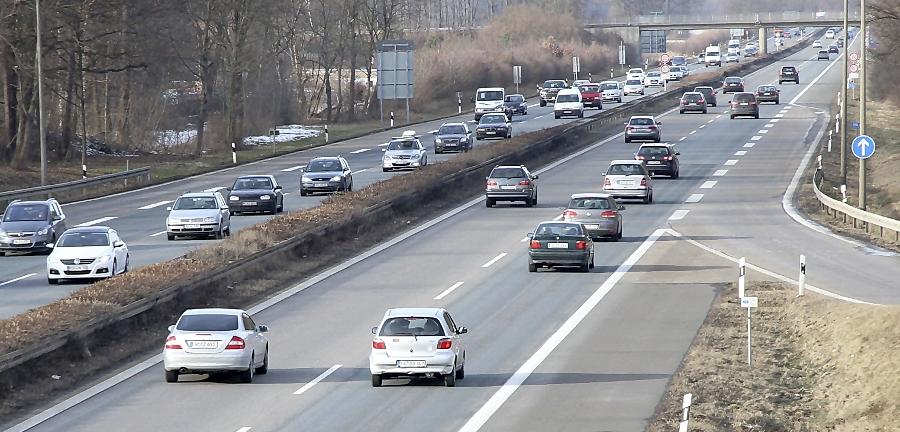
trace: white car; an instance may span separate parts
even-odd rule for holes
[[[644,95],[645,93],[643,82],[642,80],[634,79],[628,79],[625,83],[623,90],[624,95]]]
[[[571,88],[576,88],[582,85],[590,84],[590,80],[579,79],[572,82]]]
[[[626,80],[633,79],[643,80],[645,76],[645,72],[644,69],[640,68],[633,68],[628,70],[628,72],[626,76]]]
[[[163,351],[165,378],[167,382],[177,382],[180,375],[187,374],[206,374],[218,372],[237,372],[242,382],[251,383],[255,374],[267,374],[269,364],[269,342],[264,333],[269,331],[268,326],[256,324],[246,311],[238,309],[203,308],[186,310],[174,325],[170,326]]]
[[[455,387],[457,379],[464,379],[465,371],[466,348],[463,336],[468,330],[464,327],[458,327],[448,312],[441,308],[399,308],[386,311],[379,326],[372,328],[373,337],[369,359],[372,387],[380,387],[384,379],[422,377],[442,378],[446,387]]]
[[[740,54],[738,53],[728,53],[726,56],[725,63],[729,63],[733,62],[738,63],[740,62]]]
[[[817,40],[813,42],[812,47],[815,48],[822,48],[822,44],[821,41]]]
[[[644,80],[644,87],[660,87],[664,86],[664,79],[660,71],[653,71],[652,72],[648,72]]]
[[[221,239],[231,234],[230,225],[231,213],[227,203],[220,192],[198,192],[182,194],[175,202],[172,207],[167,207],[168,215],[166,222],[168,240],[175,240],[177,236],[210,237]]]
[[[384,172],[390,171],[396,169],[420,169],[427,165],[427,153],[418,136],[415,131],[409,130],[403,133],[401,137],[394,137],[385,149],[381,150],[384,152],[382,163]]]
[[[652,203],[653,199],[653,192],[651,176],[643,161],[639,160],[612,160],[606,172],[602,173],[604,180],[602,191],[618,199],[640,199],[646,204]]]
[[[56,284],[65,279],[94,279],[109,278],[128,271],[129,255],[127,245],[118,236],[117,232],[109,227],[100,226],[70,228],[52,246],[52,251],[47,258],[47,276],[49,284]]]
[[[599,84],[601,93],[601,98],[603,102],[612,101],[621,103],[623,96],[623,89],[621,84],[617,81],[604,81]]]
[[[831,29],[830,29],[826,31],[825,36],[826,39],[834,39],[835,37],[835,31]]]
[[[556,119],[566,116],[583,117],[584,107],[580,90],[576,88],[562,89],[558,94],[554,106],[554,115]]]
[[[671,66],[669,72],[665,75],[666,81],[680,81],[684,76],[684,72],[685,68],[678,66]]]

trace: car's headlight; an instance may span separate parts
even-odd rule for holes
[[[267,195],[263,195],[258,198],[261,200],[270,200],[271,198],[271,196]]]
[[[171,218],[167,218],[166,221],[167,225],[172,225],[176,223],[177,223],[177,219]]]
[[[302,177],[301,178],[301,182],[306,183],[313,181],[311,179],[311,178],[304,176]]]
[[[436,138],[435,141],[436,144],[440,144],[444,141],[440,138]]]
[[[335,182],[343,180],[341,175],[337,175],[335,176],[334,176],[329,180]]]
[[[216,218],[214,217],[205,217],[204,220],[205,223],[212,223],[216,222]]]
[[[41,236],[45,235],[49,232],[50,228],[49,226],[42,229],[37,232],[37,235]]]
[[[112,256],[106,255],[97,257],[96,262],[99,264],[105,263],[109,261],[110,261],[111,257]]]
[[[460,139],[460,142],[466,142],[468,141],[468,137],[464,137]],[[1,233],[0,235],[2,235]]]
[[[229,199],[231,201],[237,201],[240,199],[236,196],[230,196]]]
[[[0,231],[0,238],[4,238],[7,237],[7,233],[5,231],[1,230]]]

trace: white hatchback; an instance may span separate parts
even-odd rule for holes
[[[645,89],[642,80],[634,79],[627,79],[623,91],[625,95],[645,95]]]
[[[91,226],[87,227],[78,227],[67,230],[52,247],[52,252],[47,258],[47,276],[49,284],[57,284],[60,280],[69,279],[99,279],[108,278],[128,271],[129,257],[128,247],[118,236],[117,232],[109,227],[101,226]]]
[[[464,327],[458,327],[448,312],[441,308],[400,308],[386,310],[380,325],[371,329],[375,337],[372,342],[371,353],[369,357],[372,387],[380,387],[385,379],[423,377],[441,377],[447,387],[454,387],[457,379],[464,379],[465,373],[466,349],[463,336],[468,330]]]

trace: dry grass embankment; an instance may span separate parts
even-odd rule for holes
[[[714,305],[659,406],[647,431],[658,432],[677,430],[681,415],[681,401],[685,393],[693,393],[690,427],[691,431],[787,431],[810,432],[837,431],[900,431],[900,406],[896,403],[900,384],[900,358],[896,354],[900,346],[900,308],[893,306],[880,307],[851,304],[813,295],[796,298],[796,288],[778,283],[761,282],[748,285],[748,295],[759,296],[761,306],[753,311],[753,368],[748,367],[746,351],[746,310],[739,306],[734,288],[725,291]]]

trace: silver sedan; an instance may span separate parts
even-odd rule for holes
[[[564,221],[581,223],[585,228],[592,239],[606,237],[617,240],[622,238],[623,224],[622,212],[626,208],[617,202],[615,198],[608,194],[600,193],[581,193],[572,195],[563,215]]]

